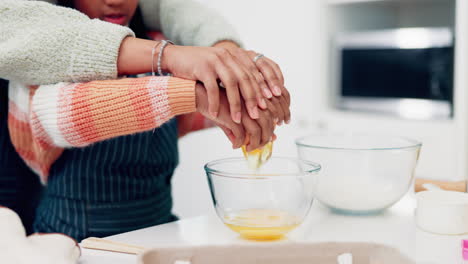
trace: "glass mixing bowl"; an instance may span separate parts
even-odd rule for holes
[[[271,240],[281,238],[300,224],[308,213],[313,200],[313,189],[316,179],[316,175],[320,169],[320,165],[312,162],[289,158],[272,157],[269,161],[256,170],[249,168],[247,161],[243,158],[232,158],[213,161],[205,165],[205,169],[215,208],[218,215],[225,224],[244,238],[258,240]]]
[[[389,207],[400,199],[408,190],[412,181],[421,146],[420,142],[408,138],[379,135],[355,134],[322,134],[307,136],[296,140],[299,157],[305,160],[312,160],[321,164],[322,168],[320,175],[317,179],[314,192],[316,199],[337,212],[348,214],[376,214]]]

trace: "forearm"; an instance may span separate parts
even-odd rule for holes
[[[62,147],[80,147],[111,138],[151,130],[163,124],[174,116],[195,111],[195,82],[171,77],[147,77],[135,79],[125,79],[106,81],[97,81],[79,84],[55,85],[41,86],[36,92],[32,99],[32,131],[40,138],[46,138],[39,133],[46,133],[48,138],[53,140],[52,145]]]
[[[157,59],[160,49],[158,48],[155,49],[154,57],[152,57],[152,49],[159,43],[156,41],[146,40],[133,37],[126,37],[122,42],[119,50],[119,54],[117,62],[118,75],[131,75],[149,72],[153,70],[157,71]],[[163,71],[169,71],[167,66],[169,63],[171,54],[166,51],[172,48],[167,46],[165,54],[163,54],[161,66]],[[227,49],[239,47],[237,43],[230,41],[222,41],[214,44],[215,47],[223,47]],[[154,64],[152,69],[152,63]]]
[[[133,34],[130,29],[97,20],[91,20],[85,15],[75,10],[59,7],[38,1],[0,0],[0,78],[31,84],[48,84],[62,82],[80,82],[103,79],[112,79],[118,77],[117,60],[121,43],[124,38]]]

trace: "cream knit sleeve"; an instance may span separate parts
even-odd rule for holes
[[[55,6],[51,4],[38,1],[8,0],[0,0],[0,78],[17,81],[33,85],[42,84],[49,84],[61,82],[82,82],[101,79],[112,79],[117,77],[117,63],[118,53],[122,39],[134,33],[130,29],[97,20],[91,20],[83,14],[75,10]]]
[[[242,46],[240,38],[234,28],[219,14],[215,11],[193,0],[140,0],[140,5],[142,12],[145,25],[150,29],[161,31],[170,39],[181,45],[196,46],[211,46],[216,43],[223,40],[231,40]]]

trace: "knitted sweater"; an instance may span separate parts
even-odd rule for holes
[[[86,81],[117,78],[117,59],[119,48],[123,38],[134,34],[130,29],[95,19],[91,20],[85,15],[73,9],[60,7],[39,1],[9,0],[0,0],[0,78],[18,81],[33,85],[52,84],[60,82],[86,82]],[[141,8],[145,26],[152,31],[161,31],[170,39],[181,45],[202,46],[210,46],[222,40],[231,40],[240,43],[236,33],[233,29],[220,15],[192,0],[140,0],[139,4]],[[56,0],[45,0],[54,4]]]
[[[61,154],[64,148],[71,147],[80,147],[111,138],[150,130],[156,128],[175,116],[195,111],[195,82],[173,77],[146,77],[113,80],[95,81],[84,83],[63,83],[30,87],[14,82],[10,83],[8,124],[12,143],[19,154],[30,168],[40,175],[42,182],[46,182],[50,167]],[[184,134],[191,130],[202,129],[207,123],[204,119],[195,115],[183,117],[180,127],[186,128],[179,133]]]
[[[92,20],[76,10],[55,6],[38,1],[0,0],[0,78],[9,79],[9,129],[12,142],[20,155],[33,170],[40,175],[42,181],[46,182],[50,167],[66,147],[84,146],[110,138],[145,131],[157,127],[174,116],[195,111],[194,82],[175,78],[161,77],[151,77],[140,79],[125,79],[110,81],[92,81],[88,83],[78,83],[92,80],[113,79],[117,77],[117,56],[122,39],[133,34],[130,29],[98,20]],[[233,29],[219,15],[191,0],[139,0],[145,24],[150,30],[163,31],[167,37],[182,45],[208,46],[222,40],[231,40],[240,43]],[[179,135],[208,126],[206,120],[198,113],[179,115]],[[25,86],[24,83],[39,85],[43,86]],[[56,0],[44,0],[54,4]]]

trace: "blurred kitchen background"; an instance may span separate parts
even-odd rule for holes
[[[468,0],[462,0],[235,0],[197,0],[222,13],[238,31],[244,42],[246,48],[260,52],[273,59],[280,65],[285,76],[286,86],[292,94],[292,124],[278,128],[273,156],[297,156],[294,141],[297,137],[322,131],[341,132],[373,132],[411,137],[424,142],[415,177],[453,181],[466,179],[468,172],[468,131],[467,93],[468,45]],[[180,141],[180,164],[173,178],[174,211],[182,218],[205,214],[214,211],[203,167],[206,162],[216,159],[242,155],[241,150],[232,150],[228,141],[218,128],[188,135]]]

